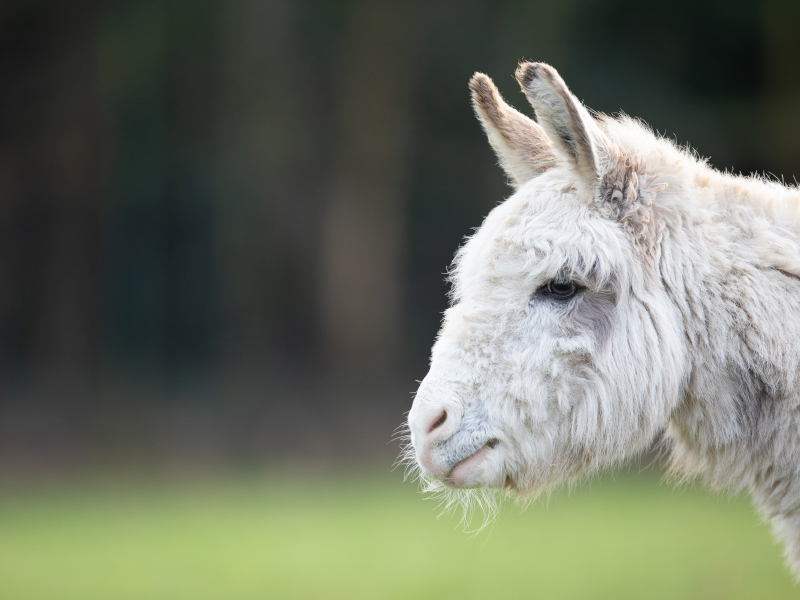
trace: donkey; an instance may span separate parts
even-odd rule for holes
[[[543,63],[523,63],[515,76],[536,114],[535,122],[506,104],[489,77],[477,72],[470,82],[474,110],[515,192],[491,211],[475,234],[458,250],[451,273],[452,298],[433,349],[428,374],[421,383],[408,416],[409,457],[427,489],[442,491],[465,504],[491,489],[524,500],[637,456],[661,439],[667,445],[671,472],[683,477],[701,476],[712,488],[749,489],[756,506],[785,545],[786,560],[797,578],[800,572],[800,190],[758,177],[744,177],[716,171],[689,151],[653,134],[641,121],[591,114],[567,87],[555,69]]]

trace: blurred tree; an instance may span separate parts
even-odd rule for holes
[[[0,26],[0,165],[0,277],[3,282],[0,303],[2,371],[9,375],[9,367],[28,369],[40,380],[56,386],[61,395],[82,387],[94,378],[100,338],[99,311],[100,198],[104,164],[100,156],[103,143],[93,45],[99,7],[95,1],[81,1],[67,5],[38,2],[6,4]]]
[[[155,0],[140,2],[118,2],[105,6],[99,37],[100,76],[105,103],[114,133],[113,141],[114,167],[105,209],[104,328],[110,367],[115,376],[124,375],[136,381],[159,382],[165,374],[168,283],[169,272],[166,262],[166,222],[168,162],[165,119],[164,92],[167,58],[166,54],[167,16],[163,3]]]
[[[215,364],[219,331],[219,266],[216,261],[218,230],[215,220],[217,149],[216,116],[219,110],[219,0],[173,0],[168,4],[167,21],[168,26],[165,101],[168,164],[166,223],[168,281],[167,286],[167,369],[175,383],[187,383],[206,376]]]
[[[308,370],[315,362],[319,348],[319,320],[317,314],[319,244],[322,201],[327,173],[327,154],[332,98],[324,92],[332,86],[331,71],[338,55],[343,3],[320,0],[233,0],[223,4],[221,23],[221,95],[218,119],[218,215],[220,280],[224,313],[223,342],[226,367],[254,371]]]
[[[319,266],[322,286],[319,302],[327,360],[337,368],[394,367],[402,352],[404,333],[402,327],[404,225],[410,117],[410,64],[408,2],[393,0],[379,3],[360,0],[351,3],[347,31],[347,43],[332,101],[337,110],[333,135],[331,188],[326,209]]]
[[[196,376],[210,365],[215,328],[214,243],[213,219],[216,49],[215,39],[217,6],[213,0],[188,2],[153,0],[115,3],[104,8],[99,38],[100,73],[104,98],[114,132],[115,165],[105,214],[106,224],[104,279],[104,321],[108,355],[117,374],[157,382],[176,381],[175,377]]]

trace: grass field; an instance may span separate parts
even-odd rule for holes
[[[190,482],[139,481],[125,484],[96,480],[0,493],[0,597],[4,600],[45,599],[107,600],[156,599],[459,598],[611,599],[796,598],[800,596],[783,567],[780,551],[771,541],[767,527],[759,523],[746,499],[710,495],[697,489],[675,489],[659,483],[658,475],[646,473],[598,481],[522,512],[512,506],[504,508],[495,524],[474,537],[465,534],[454,519],[436,518],[435,504],[418,495],[414,484],[402,483],[400,475],[344,474],[326,477],[271,475],[216,478]]]

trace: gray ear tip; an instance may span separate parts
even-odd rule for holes
[[[490,80],[490,78],[485,74],[481,72],[476,71],[473,75],[470,80],[470,85],[477,82],[486,80]]]
[[[547,64],[538,62],[527,62],[519,64],[515,74],[517,80],[523,88],[528,88],[535,80],[543,78],[551,78],[555,70]]]
[[[518,67],[515,74],[517,81],[524,87],[528,87],[532,81],[540,76],[540,63],[533,63],[527,62],[525,63],[521,63]]]
[[[469,86],[472,93],[472,97],[475,107],[483,112],[491,112],[497,110],[496,105],[501,103],[497,90],[492,81],[489,77],[482,73],[475,73],[469,82]]]
[[[477,71],[469,81],[470,90],[475,94],[484,95],[489,95],[494,87],[492,80],[486,75]]]

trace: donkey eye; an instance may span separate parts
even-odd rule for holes
[[[543,291],[548,295],[556,299],[565,300],[573,297],[577,291],[577,287],[575,283],[571,281],[566,281],[550,280],[544,287]]]

